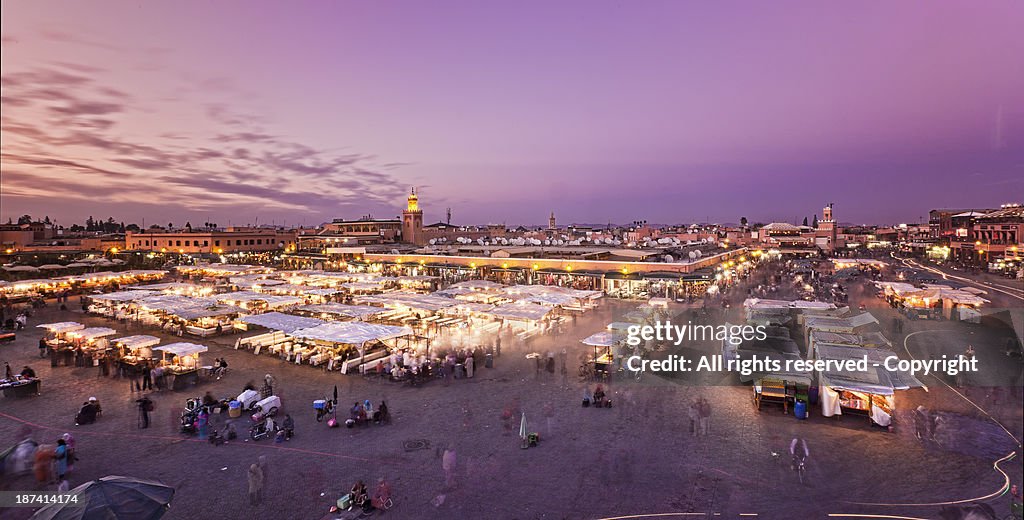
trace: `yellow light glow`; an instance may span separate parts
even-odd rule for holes
[[[573,269],[571,265],[567,265],[569,266],[566,266],[566,270],[568,271],[572,271],[572,269]]]
[[[622,270],[621,270],[624,275],[628,274],[628,269],[624,267]]]
[[[507,269],[508,267],[508,263],[503,263],[502,266],[503,269]]]
[[[184,250],[183,249],[179,249],[179,253],[182,254],[184,254]]]
[[[425,260],[422,260],[422,258],[419,262],[420,265],[425,265]]]
[[[533,264],[532,268],[533,270],[537,270],[539,269],[539,265],[537,264]]]
[[[404,262],[403,261],[401,258],[397,258],[399,259],[396,259],[396,263],[400,264]]]
[[[6,249],[6,253],[9,254],[13,253],[13,249]]]
[[[112,247],[110,250],[111,253],[113,254],[117,254],[119,250],[118,249],[117,247]]]
[[[168,250],[165,248],[161,248],[160,252],[161,251],[163,253],[164,253]]]
[[[980,246],[981,245],[981,241],[979,240],[980,241],[976,241],[975,244],[976,246]]]
[[[741,262],[746,262],[746,260],[747,260],[745,256],[741,256],[739,260]]]

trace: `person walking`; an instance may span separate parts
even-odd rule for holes
[[[455,480],[454,477],[457,460],[456,453],[453,446],[449,444],[444,451],[442,457],[442,468],[445,474],[445,484],[447,488],[453,488]]]
[[[702,397],[700,399],[698,410],[699,418],[700,434],[703,436],[707,436],[708,432],[711,413],[711,406],[709,402],[706,398]]]
[[[150,418],[149,413],[153,411],[154,407],[153,401],[149,397],[144,395],[144,396],[136,401],[139,411],[139,428],[144,429],[148,428],[150,424]]]
[[[257,464],[261,472],[262,478],[262,483],[264,488],[269,487],[269,468],[266,456],[264,455],[260,455],[257,460]]]
[[[153,389],[152,380],[152,368],[150,363],[146,362],[143,366],[142,371],[142,391],[151,390]]]
[[[57,440],[57,446],[54,452],[54,458],[56,462],[56,473],[58,482],[63,481],[68,469],[68,450],[66,441],[62,438]]]
[[[692,436],[698,436],[699,408],[699,398],[691,402],[688,411],[688,415],[690,422],[690,432]]]
[[[474,369],[475,363],[473,355],[467,355],[465,362],[465,369],[467,378],[473,378]]]
[[[39,353],[40,358],[44,358],[47,356],[48,344],[44,338],[40,338],[38,345]]]
[[[13,380],[13,373],[8,361],[4,363],[5,367],[5,379],[8,380]]]
[[[263,483],[263,474],[258,464],[254,463],[250,465],[248,472],[248,490],[249,500],[251,505],[257,505],[262,501]]]
[[[64,433],[61,438],[66,442],[67,450],[67,471],[74,471],[74,464],[77,459],[76,456],[76,443],[74,437],[69,433]]]

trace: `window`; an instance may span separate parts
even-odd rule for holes
[[[257,244],[262,245],[263,242],[262,239],[258,239],[260,240],[257,240]]]
[[[215,246],[220,246],[220,242],[219,240],[215,240],[214,242]]]
[[[181,246],[181,241],[179,240],[177,241],[176,242],[176,246]]]
[[[204,239],[203,244],[204,247],[209,245],[209,243],[206,239],[205,241]]]
[[[186,240],[184,245],[187,247],[190,246],[190,241],[188,240]]]
[[[150,245],[150,241],[148,240],[146,240],[145,243],[146,246],[149,246]]]

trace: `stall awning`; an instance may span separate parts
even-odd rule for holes
[[[75,322],[59,322],[55,323],[43,324],[37,325],[37,328],[43,328],[52,333],[63,333],[85,329],[85,325]]]
[[[72,332],[68,335],[78,338],[89,340],[109,336],[116,334],[116,330],[106,327],[91,327]]]
[[[360,345],[373,341],[382,341],[399,337],[413,335],[413,330],[408,327],[403,327],[371,324],[359,321],[354,322],[334,322],[326,323],[310,328],[296,330],[288,334],[293,337],[323,341],[341,344]]]
[[[249,324],[256,325],[283,332],[290,333],[298,329],[309,328],[326,323],[320,319],[290,315],[277,312],[270,312],[268,313],[242,317],[240,321]]]
[[[337,303],[328,303],[326,304],[299,306],[297,310],[308,312],[331,314],[361,319],[388,311],[384,308],[371,306],[350,305]]]
[[[548,314],[552,312],[552,308],[532,303],[513,303],[497,306],[488,313],[493,316],[504,319],[519,320],[538,321],[544,319]]]
[[[135,335],[117,339],[110,341],[114,344],[128,349],[132,351],[144,348],[151,347],[158,345],[161,340],[155,336],[143,335]]]
[[[126,291],[122,291],[96,295],[89,297],[93,300],[109,302],[127,302],[139,300],[159,294],[160,293],[150,290],[128,290]]]
[[[610,331],[603,331],[594,334],[580,341],[583,344],[596,347],[610,347],[625,339],[626,335],[621,333]]]
[[[152,350],[156,350],[176,356],[183,356],[201,353],[208,351],[208,347],[198,344],[183,342],[179,342],[157,347]]]

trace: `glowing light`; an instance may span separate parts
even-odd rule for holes
[[[628,269],[624,267],[621,271],[624,275],[628,274]]]
[[[503,269],[507,269],[508,267],[508,263],[503,263],[502,266]]]
[[[119,250],[118,249],[117,247],[112,247],[110,250],[111,253],[113,254],[117,254]]]
[[[476,263],[471,262],[470,265],[471,268],[474,269],[476,268]]]
[[[568,271],[572,271],[573,267],[571,265],[567,265],[569,266],[566,266],[566,270]]]
[[[9,249],[11,248],[7,249],[6,248],[6,253],[9,254],[13,253],[13,249]]]

